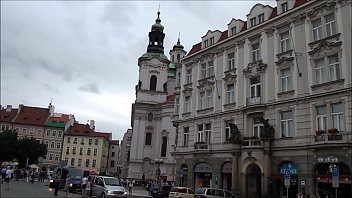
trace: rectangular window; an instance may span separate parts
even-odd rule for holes
[[[336,103],[331,105],[332,113],[332,128],[334,128],[340,131],[343,131],[343,124],[344,126],[343,118],[343,107],[342,103]]]
[[[112,152],[111,155],[111,157],[115,157],[115,152]]]
[[[67,156],[64,160],[66,163],[67,164],[68,164],[68,160]]]
[[[87,151],[87,155],[91,155],[91,148],[88,148]]]
[[[210,45],[212,45],[216,42],[214,42],[214,37],[211,37],[210,40]]]
[[[284,13],[288,11],[288,3],[286,2],[284,3],[282,3],[281,6],[282,13]]]
[[[148,132],[146,134],[145,145],[151,145],[152,137],[152,133]]]
[[[58,137],[62,137],[62,132],[64,131],[60,130],[58,132]]]
[[[260,24],[264,22],[264,14],[260,14],[258,17],[258,24]]]
[[[331,14],[330,14],[326,16],[325,17],[325,22],[326,32],[326,36],[331,36],[337,33],[335,18],[334,13],[333,13]]]
[[[293,137],[294,130],[293,129],[293,115],[292,111],[287,111],[285,112],[281,112],[281,137]]]
[[[54,136],[56,136],[56,132],[58,131],[54,130],[52,132],[52,136],[56,137]]]
[[[315,60],[315,70],[316,84],[320,84],[324,82],[325,82],[325,69],[324,58],[320,58],[322,59]]]
[[[192,98],[190,96],[186,96],[185,99],[185,104],[184,102],[185,106],[184,112],[186,113],[187,112],[191,112],[191,102],[190,104],[191,100],[190,98]]]
[[[235,67],[235,53],[233,52],[231,53],[229,53],[228,56],[228,70],[233,70]]]
[[[339,59],[337,54],[333,55],[328,57],[329,65],[329,71],[330,77],[329,75],[330,81],[332,81],[339,80],[340,78],[339,60]]]
[[[45,141],[45,145],[48,149],[49,142],[48,144],[48,141]]]
[[[113,161],[110,161],[110,167],[114,167],[115,165],[115,161],[111,160]]]
[[[201,79],[208,77],[206,75],[206,63],[202,63],[204,64],[201,64]]]
[[[176,86],[180,86],[181,84],[181,74],[179,71],[177,74],[177,81]]]
[[[51,142],[50,147],[50,148],[54,148],[55,146],[55,142]]]
[[[55,161],[59,161],[59,154],[55,154]]]
[[[205,142],[209,144],[210,144],[211,140],[211,125],[212,124],[209,123],[205,124]]]
[[[80,148],[79,156],[80,155],[84,154],[83,153],[83,148]]]
[[[83,159],[78,159],[78,166],[81,166],[82,160]]]
[[[90,161],[89,159],[86,159],[86,167],[89,167]]]
[[[76,147],[73,147],[72,149],[72,153],[75,154],[76,154]]]
[[[327,125],[327,117],[326,112],[327,114],[326,106],[317,106],[316,109],[316,128],[319,132],[320,130],[322,131],[326,131]]]
[[[250,18],[251,27],[253,27],[257,25],[256,21],[256,17],[255,17],[251,19]]]
[[[48,128],[46,131],[46,135],[49,136],[50,136],[50,130]]]
[[[289,31],[288,31],[286,32],[285,32],[281,34],[280,35],[280,42],[281,52],[285,52],[291,49],[290,39],[289,35]]]
[[[179,113],[179,105],[180,101],[179,98],[176,98],[175,104],[176,102],[175,109],[175,114],[178,115]]]
[[[74,166],[75,162],[75,158],[71,158],[71,166]]]
[[[236,33],[236,27],[232,27],[231,30],[231,36],[235,35]]]
[[[281,91],[283,92],[287,91],[292,90],[292,76],[290,68],[286,69],[281,70]]]
[[[252,48],[252,62],[254,62],[260,60],[260,48],[259,43],[256,43],[251,46]]]
[[[97,150],[96,147],[93,151],[94,156],[98,155],[97,154]]]
[[[84,138],[81,138],[81,144],[84,145]]]
[[[49,156],[49,161],[52,161],[53,159],[53,154],[50,153]]]
[[[26,134],[27,133],[27,129],[25,128],[23,128],[23,134]]]
[[[254,117],[253,132],[253,136],[256,137],[260,137],[261,132],[263,129],[263,125],[260,121],[261,117],[256,117],[255,119]]]
[[[250,83],[250,97],[253,98],[260,97],[261,88],[260,87],[260,81],[259,77],[253,77],[255,78],[251,78],[250,81],[251,85]]]
[[[72,143],[77,144],[77,138],[74,138],[74,142]]]
[[[93,144],[92,143],[92,139],[89,139],[89,145]]]
[[[192,68],[188,69],[187,70],[187,75],[186,82],[187,84],[192,82]]]
[[[235,95],[234,84],[230,84],[232,85],[227,85],[227,104],[230,104],[235,102]]]
[[[67,143],[70,143],[71,141],[70,142],[71,138],[69,137],[67,137]]]
[[[314,21],[313,20],[312,24],[313,40],[316,41],[322,39],[322,32],[321,19],[318,19]]]
[[[57,147],[55,148],[60,149],[61,147],[61,143],[59,141],[57,144]]]
[[[214,65],[213,61],[209,61],[208,64],[207,73],[207,77],[213,76],[214,74]]]
[[[206,93],[206,108],[214,107],[213,106],[213,94],[212,90],[207,90]]]
[[[189,127],[184,127],[183,142],[183,146],[188,146],[189,136]]]
[[[197,142],[205,142],[204,139],[204,137],[203,124],[199,124],[201,125],[198,125],[197,140]]]
[[[209,40],[205,40],[204,42],[204,46],[205,48],[209,46],[208,41]]]
[[[225,142],[228,142],[231,135],[230,124],[233,124],[233,120],[226,120],[225,123]]]
[[[168,137],[164,136],[162,137],[161,152],[160,156],[162,157],[166,157],[167,149],[167,138]]]
[[[69,147],[66,147],[66,154],[69,154]]]
[[[93,160],[92,165],[92,167],[95,167],[96,165],[96,160]]]
[[[97,139],[95,139],[95,145],[98,145],[99,140]]]
[[[200,91],[199,98],[199,109],[204,109],[205,107],[205,91],[201,92]]]

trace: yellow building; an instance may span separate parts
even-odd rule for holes
[[[94,130],[94,123],[92,120],[90,124],[80,124],[76,123],[71,127],[67,131],[64,135],[63,147],[62,152],[61,159],[65,161],[67,165],[83,169],[84,170],[99,174],[101,172],[106,172],[108,165],[108,161],[109,143],[112,137],[112,133],[96,132]]]

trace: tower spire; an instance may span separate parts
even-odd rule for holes
[[[177,44],[180,45],[180,31],[179,34]]]

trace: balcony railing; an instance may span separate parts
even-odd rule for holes
[[[262,141],[259,139],[246,139],[248,140],[243,140],[243,144],[242,142],[243,147],[261,147],[262,145]]]
[[[342,133],[332,134],[324,133],[326,134],[322,134],[314,136],[314,140],[315,144],[334,143],[339,142],[346,142],[347,140],[347,134]]]
[[[252,105],[261,104],[261,97],[249,97],[251,98],[247,98],[246,104],[248,105]]]
[[[204,142],[196,142],[194,145],[194,149],[197,150],[208,150],[209,148],[209,144]]]

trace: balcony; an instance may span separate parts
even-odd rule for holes
[[[249,97],[251,98],[247,98],[246,103],[248,105],[254,105],[261,104],[261,97]]]
[[[209,148],[209,144],[204,142],[196,142],[194,145],[194,149],[197,150],[208,150]]]
[[[242,145],[245,148],[249,148],[260,147],[262,146],[262,142],[261,139],[257,138],[259,139],[255,138],[257,139],[244,139]]]
[[[320,134],[312,137],[313,139],[314,144],[321,144],[338,143],[347,143],[348,141],[348,134],[344,133],[338,133],[334,134],[324,133],[325,134]]]

